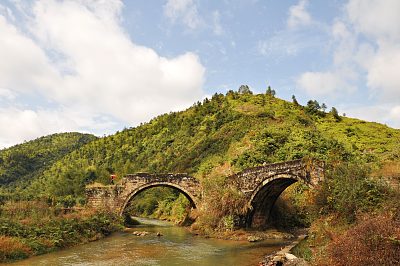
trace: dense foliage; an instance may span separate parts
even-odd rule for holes
[[[0,150],[0,186],[5,187],[14,187],[23,186],[23,183],[28,183],[42,175],[44,170],[52,166],[55,162],[59,160],[67,154],[77,149],[95,139],[97,138],[91,134],[71,133],[63,133],[61,134],[56,134],[43,137],[11,147],[6,149]]]
[[[315,100],[308,106],[304,107],[276,98],[270,94],[239,93],[230,91],[227,95],[215,94],[212,98],[197,103],[185,111],[161,115],[147,123],[91,142],[81,148],[70,153],[44,172],[42,177],[33,183],[29,190],[42,195],[62,196],[71,195],[77,196],[82,195],[85,184],[92,182],[109,183],[109,173],[115,173],[120,177],[127,173],[140,172],[186,172],[202,179],[213,174],[218,167],[224,166],[226,175],[249,167],[259,165],[265,162],[275,162],[301,158],[307,156],[333,161],[337,160],[365,162],[399,158],[400,131],[375,123],[371,123],[344,117],[339,121],[330,113],[326,113],[316,107]]]

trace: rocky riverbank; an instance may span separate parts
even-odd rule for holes
[[[297,237],[292,243],[286,246],[282,249],[281,250],[269,255],[265,256],[265,257],[259,264],[259,266],[308,266],[309,264],[304,259],[296,257],[296,256],[291,253],[292,249],[300,243],[300,241],[304,240],[307,236],[306,234],[302,234]]]
[[[248,230],[250,231],[239,229],[241,230],[225,231],[216,231],[209,233],[205,234],[204,232],[199,231],[190,229],[190,232],[196,235],[200,235],[206,237],[226,240],[243,241],[256,242],[265,240],[270,239],[277,239],[290,240],[295,238],[295,235],[287,232],[282,232],[275,229],[271,229],[264,231],[258,231]]]

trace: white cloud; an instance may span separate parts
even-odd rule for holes
[[[394,127],[396,127],[400,129],[400,105],[398,105],[393,107],[392,107],[389,114],[389,121],[392,123]]]
[[[399,73],[400,67],[400,44],[394,43],[381,43],[378,50],[375,53],[369,60],[370,64],[366,66],[367,74],[367,84],[371,89],[375,95],[378,95],[380,99],[389,102],[394,102],[400,103],[400,77]]]
[[[57,79],[57,73],[49,64],[48,60],[44,52],[34,42],[34,41],[22,35],[22,33],[14,26],[8,23],[4,16],[0,16],[0,87],[8,90],[29,92],[39,88],[49,86],[46,83]]]
[[[192,30],[196,29],[202,25],[203,21],[199,15],[196,3],[192,0],[168,0],[164,7],[164,15],[174,22],[180,20],[187,27]]]
[[[0,4],[0,15],[4,15],[2,16],[10,18],[13,21],[15,21],[15,18],[11,9]]]
[[[296,56],[303,51],[311,49],[316,49],[322,45],[322,40],[320,35],[316,35],[312,36],[308,35],[306,36],[304,32],[295,31],[287,30],[276,32],[273,36],[268,39],[258,41],[256,48],[259,54],[270,57],[272,60],[279,61],[280,58],[291,56]]]
[[[350,107],[340,106],[338,107],[339,111],[346,113],[347,116],[352,117],[356,117],[359,119],[381,123],[389,124],[393,127],[400,129],[400,106],[391,106],[383,104],[377,104],[379,105],[361,106],[356,106]]]
[[[0,89],[0,100],[12,101],[13,100],[16,98],[16,94],[13,91],[1,88]]]
[[[399,40],[400,36],[400,18],[399,14],[400,6],[400,1],[396,0],[387,0],[383,1],[379,0],[350,0],[346,6],[347,15],[350,21],[358,32],[365,34],[375,39],[379,39],[383,38],[393,40]]]
[[[375,0],[349,0],[344,9],[345,15],[335,19],[331,29],[332,55],[332,66],[325,72],[305,72],[297,77],[297,85],[309,94],[332,95],[347,95],[356,89],[354,85],[363,82],[365,87],[360,89],[360,93],[364,89],[364,96],[376,102],[367,107],[350,108],[346,113],[368,120],[378,121],[400,127],[400,76],[398,71],[400,67],[400,17],[397,12],[400,8],[400,1],[394,0],[383,1]]]
[[[296,28],[296,27],[308,25],[312,23],[311,15],[307,12],[306,7],[308,4],[308,0],[300,0],[297,4],[290,7],[289,10],[289,16],[287,20],[287,24],[289,28]]]
[[[338,97],[338,93],[344,93],[352,92],[357,89],[348,82],[346,76],[350,73],[328,72],[306,72],[301,75],[296,81],[296,85],[305,91],[309,94],[315,96],[328,95]]]
[[[56,111],[47,107],[31,108],[21,107],[17,109],[0,109],[0,116],[13,133],[0,132],[0,137],[3,143],[14,143],[6,139],[29,139],[60,130],[87,130],[93,128],[98,121],[99,116],[109,117],[122,122],[128,126],[147,120],[158,114],[189,106],[203,95],[202,87],[205,70],[196,54],[188,52],[173,58],[162,57],[153,50],[133,43],[120,25],[122,5],[122,1],[95,1],[90,0],[68,1],[41,0],[34,3],[32,10],[24,10],[29,17],[24,26],[29,27],[29,33],[24,32],[0,14],[0,96],[11,98],[17,93],[25,97],[33,96],[40,97],[56,106]],[[58,120],[65,122],[66,127],[59,127]],[[6,119],[10,114],[14,119]],[[109,121],[103,125],[111,125]],[[73,115],[69,110],[75,110]],[[101,126],[103,131],[107,126]]]
[[[223,29],[221,25],[220,18],[220,14],[218,10],[215,10],[212,15],[213,15],[213,33],[216,35],[220,35],[224,33]]]
[[[0,124],[3,125],[0,136],[0,149],[34,138],[45,135],[54,133],[75,131],[86,132],[90,132],[87,130],[83,130],[83,128],[90,128],[91,132],[95,131],[99,132],[110,133],[110,128],[114,127],[116,123],[105,116],[100,117],[95,114],[87,112],[81,112],[84,110],[77,110],[65,108],[53,109],[42,109],[38,110],[11,107],[7,108],[0,108]]]
[[[304,49],[308,44],[304,42],[298,42],[298,40],[295,40],[295,35],[288,36],[284,31],[275,35],[271,38],[267,40],[260,40],[257,45],[257,49],[260,54],[265,56],[269,56],[273,55],[276,59],[281,56],[293,56],[297,54],[299,50]]]
[[[331,77],[333,83],[325,90],[327,94],[331,94],[335,91],[343,90],[343,84],[351,84],[359,78],[366,81],[365,85],[370,91],[370,96],[385,102],[393,102],[398,103],[400,98],[400,75],[398,75],[398,69],[400,69],[400,17],[397,10],[400,10],[400,2],[395,0],[383,1],[369,0],[365,1],[355,0],[350,0],[346,6],[345,11],[346,18],[336,19],[332,25],[331,36],[333,51],[333,64],[328,72],[337,75],[335,78]],[[307,72],[300,75],[298,79],[304,79],[303,75],[309,79],[316,78],[316,82],[298,82],[305,91],[310,92],[316,91],[311,87],[307,87],[309,84],[320,83],[321,75],[311,75]],[[336,82],[341,79],[344,82]]]
[[[356,86],[354,85],[359,76],[354,67],[354,62],[353,58],[356,44],[356,40],[343,22],[339,21],[335,21],[331,28],[331,35],[333,47],[333,64],[330,70],[324,71],[317,71],[313,72],[309,71],[303,73],[297,77],[296,82],[297,87],[311,95],[323,96],[324,95],[333,96],[338,99],[341,96],[347,95],[357,90]]]
[[[375,0],[359,1],[361,0],[350,0],[346,7],[348,19],[356,34],[364,36],[368,39],[366,42],[360,42],[358,49],[357,60],[366,73],[367,85],[373,94],[382,100],[388,102],[394,102],[398,103],[400,98],[400,75],[398,75],[398,69],[400,69],[400,17],[397,12],[400,10],[400,1],[394,0],[381,1]]]

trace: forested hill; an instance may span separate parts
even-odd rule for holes
[[[383,125],[339,116],[334,108],[330,112],[325,111],[326,105],[310,100],[306,106],[299,105],[296,100],[289,102],[277,98],[271,93],[253,95],[250,91],[235,92],[231,91],[227,95],[215,94],[212,98],[197,103],[185,111],[161,115],[147,123],[134,128],[126,129],[113,135],[96,140],[69,154],[44,172],[43,176],[31,186],[31,191],[54,196],[82,195],[85,183],[96,182],[108,183],[109,173],[115,173],[120,177],[128,173],[141,172],[186,172],[198,178],[225,176],[248,167],[259,165],[265,162],[277,162],[311,156],[325,160],[336,161],[341,160],[348,161],[373,162],[399,159],[400,149],[400,131]]]
[[[0,187],[7,187],[16,185],[20,186],[42,175],[44,170],[52,166],[52,164],[60,159],[67,154],[96,139],[96,137],[90,134],[72,133],[64,133],[60,134],[55,134],[43,137],[11,147],[6,149],[0,150]]]

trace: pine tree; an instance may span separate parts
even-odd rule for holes
[[[330,112],[337,122],[341,121],[341,117],[340,117],[336,108],[334,107],[332,107]]]
[[[269,85],[266,91],[266,95],[273,97],[274,97],[276,93],[275,90],[271,89],[271,88]]]
[[[238,92],[240,93],[238,94],[252,94],[252,92],[249,87],[248,85],[241,85],[239,88]]]
[[[292,101],[295,106],[299,106],[299,103],[298,103],[296,98],[295,95],[292,95]]]

